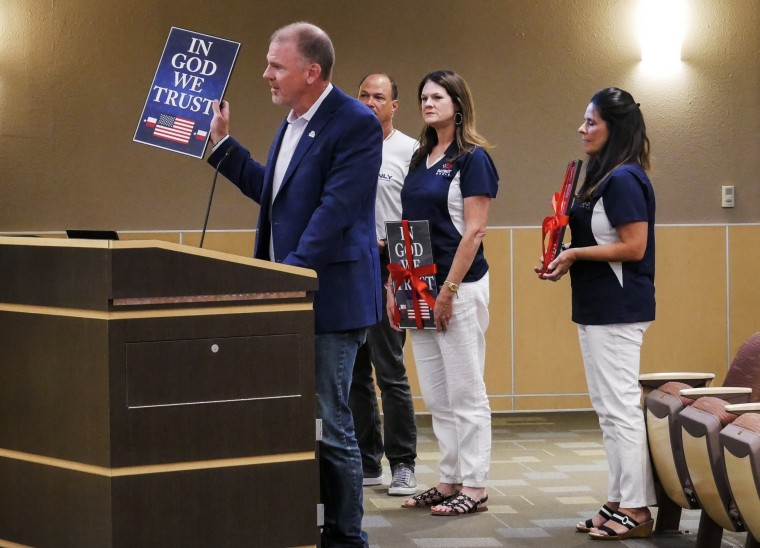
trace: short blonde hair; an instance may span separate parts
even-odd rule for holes
[[[278,42],[293,41],[296,45],[298,51],[303,57],[307,63],[317,63],[321,69],[322,79],[326,81],[330,79],[335,60],[335,54],[333,45],[327,33],[317,26],[307,22],[297,22],[282,27],[273,33],[269,43]]]

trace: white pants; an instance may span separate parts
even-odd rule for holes
[[[476,282],[462,284],[452,304],[452,317],[445,332],[429,330],[409,330],[422,396],[432,418],[433,429],[438,441],[441,458],[439,465],[439,476],[442,483],[463,485],[476,488],[485,487],[490,465],[491,439],[491,414],[484,381],[485,351],[485,332],[488,325],[489,279],[488,274]]]
[[[594,409],[598,415],[609,466],[608,502],[619,502],[623,508],[638,508],[655,504],[655,495],[647,443],[645,420],[640,402],[641,394],[638,382],[640,367],[640,351],[644,333],[652,322],[603,325],[579,325],[578,330],[589,392]]]

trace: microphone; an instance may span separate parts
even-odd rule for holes
[[[213,180],[204,221],[199,247],[202,248],[204,241],[213,197],[218,174],[221,166],[226,159],[230,156],[232,152],[236,151],[238,147],[235,145],[231,145],[224,155],[217,164],[214,173]]]

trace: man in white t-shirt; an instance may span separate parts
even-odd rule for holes
[[[368,330],[367,343],[359,349],[354,366],[349,402],[353,414],[356,434],[362,457],[364,486],[382,484],[382,458],[384,453],[390,464],[392,475],[388,495],[411,496],[418,490],[414,472],[416,453],[416,425],[410,388],[405,369],[403,350],[406,335],[391,328],[384,307],[382,320]],[[358,99],[370,108],[379,119],[383,132],[382,166],[379,173],[375,208],[377,237],[381,260],[381,280],[388,280],[388,255],[385,246],[385,222],[401,220],[401,191],[411,158],[418,145],[417,141],[393,128],[393,117],[398,107],[398,95],[396,83],[388,74],[369,74],[360,84]],[[372,372],[373,363],[382,401],[384,419],[382,428]],[[385,307],[386,292],[381,288]]]

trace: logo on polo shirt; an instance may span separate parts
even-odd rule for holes
[[[449,163],[444,163],[441,168],[439,168],[436,172],[436,176],[451,177],[452,175],[453,168],[453,164]]]

